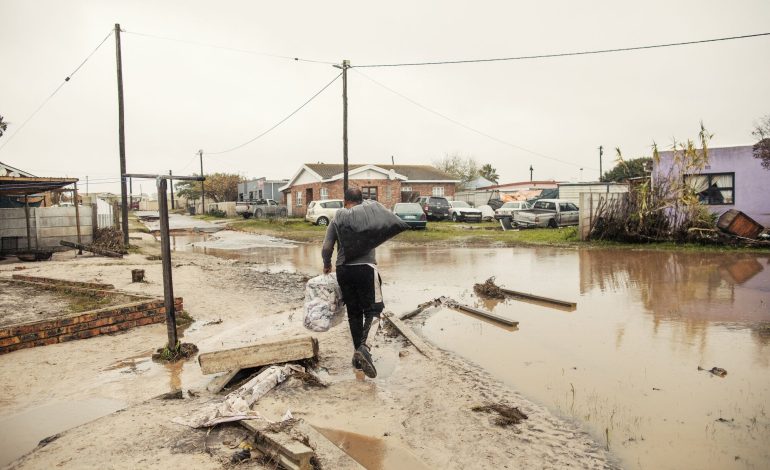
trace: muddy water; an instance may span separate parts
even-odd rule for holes
[[[317,428],[319,432],[362,465],[368,470],[387,470],[391,469],[406,470],[428,470],[428,468],[406,449],[382,439],[351,432],[333,429]]]
[[[475,249],[465,248],[385,247],[377,251],[387,308],[401,313],[428,299],[444,294],[521,322],[517,329],[507,329],[455,311],[438,309],[417,318],[426,336],[439,346],[468,358],[527,396],[568,419],[574,419],[632,468],[770,468],[770,401],[770,255],[610,250],[568,250],[552,248]],[[265,268],[319,272],[320,247],[302,244],[294,248],[261,248],[218,252],[177,238],[177,248],[247,260]],[[578,302],[574,312],[513,300],[491,302],[476,298],[471,286],[491,276],[507,288]],[[697,368],[723,367],[729,374],[720,378]]]

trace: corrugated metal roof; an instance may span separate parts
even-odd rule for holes
[[[436,168],[429,165],[403,165],[381,164],[349,164],[349,171],[369,165],[372,165],[388,171],[392,170],[399,174],[405,176],[410,180],[456,180],[452,176]],[[343,172],[343,164],[338,164],[316,163],[313,164],[309,163],[305,165],[324,179],[328,179]]]

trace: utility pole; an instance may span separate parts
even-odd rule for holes
[[[204,181],[202,178],[201,183],[201,190],[202,210],[202,214],[206,215],[205,200],[205,196]],[[198,152],[200,159],[200,176],[205,179],[203,172],[203,165],[202,161],[203,151],[202,149],[198,151]]]
[[[89,195],[89,178],[87,174],[86,177],[86,194]]]
[[[132,178],[129,178],[129,188],[130,206],[133,206],[133,195],[132,182]],[[140,190],[140,199],[141,197],[141,188]]]
[[[129,247],[128,210],[126,179],[125,177],[126,171],[125,140],[124,117],[123,83],[122,70],[122,63],[120,34],[121,30],[119,24],[115,24],[114,30],[116,43],[116,56],[117,74],[118,96],[119,128],[120,176],[121,174],[121,210],[123,241],[125,247]]]
[[[347,133],[348,113],[347,90],[347,69],[350,68],[350,60],[343,60],[341,65],[335,65],[333,66],[342,70],[343,88],[343,172],[344,176],[343,181],[343,191],[347,190],[349,185],[348,172],[348,137]]]
[[[601,182],[603,174],[602,169],[602,162],[603,150],[603,146],[600,145],[599,149],[598,147],[599,153],[599,173],[600,173],[599,177],[599,181]]]
[[[530,173],[530,182],[534,181],[533,180],[533,167],[531,164],[529,169]]]
[[[174,194],[173,183],[173,179],[169,179],[169,183],[171,194],[171,206],[172,210],[175,209]],[[169,176],[172,176],[172,170],[169,170]]]

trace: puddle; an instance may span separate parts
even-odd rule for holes
[[[346,431],[316,427],[318,431],[368,470],[426,470],[430,468],[424,464],[405,448],[387,440],[355,433]]]
[[[126,407],[124,403],[120,401],[102,398],[92,398],[79,401],[56,403],[27,410],[19,414],[0,418],[0,427],[3,431],[3,437],[0,441],[0,467],[3,467],[18,458],[35,448],[40,440],[88,422]]]

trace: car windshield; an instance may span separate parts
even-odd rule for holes
[[[430,199],[430,203],[434,204],[438,207],[448,207],[449,205],[448,201],[444,198],[435,197],[431,197]]]
[[[502,205],[501,208],[518,208],[519,204],[520,203],[514,202],[508,202]]]
[[[422,209],[420,205],[415,203],[399,203],[394,206],[394,213],[421,213]]]
[[[471,207],[467,202],[461,201],[454,201],[451,203],[452,207],[463,208],[467,208]]]

